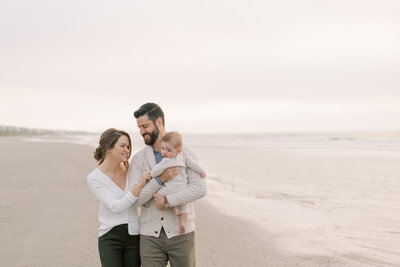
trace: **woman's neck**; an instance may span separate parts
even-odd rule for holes
[[[120,162],[107,159],[99,166],[104,170],[111,173],[115,173],[121,171],[121,167]]]

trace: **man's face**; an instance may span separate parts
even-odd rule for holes
[[[137,121],[137,125],[140,131],[140,133],[143,137],[145,144],[151,146],[155,143],[159,136],[159,129],[150,119],[149,121],[148,115],[144,115],[136,119]]]

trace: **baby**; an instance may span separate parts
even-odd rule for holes
[[[182,136],[176,131],[174,132],[169,132],[161,139],[161,154],[164,158],[151,170],[151,176],[154,177],[159,176],[166,168],[176,166],[182,167],[180,173],[170,181],[166,182],[164,188],[163,186],[157,193],[164,196],[166,195],[176,193],[184,189],[187,185],[187,180],[186,167],[200,174],[203,179],[206,175],[202,167],[188,154],[182,151]],[[179,216],[179,228],[180,234],[186,233],[186,228],[189,212],[189,208],[188,203],[177,207],[171,207],[172,211]]]

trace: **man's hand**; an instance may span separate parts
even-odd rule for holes
[[[165,169],[163,173],[160,176],[159,174],[159,178],[161,182],[165,182],[170,180],[177,176],[178,175],[180,171],[180,167],[170,167],[166,169]]]
[[[158,194],[153,194],[153,196],[155,200],[155,204],[157,208],[157,209],[161,210],[165,210],[166,209],[164,201],[164,196],[162,196]]]

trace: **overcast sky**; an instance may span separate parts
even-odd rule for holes
[[[101,131],[109,127],[116,127],[131,131],[137,128],[132,114],[142,103],[151,102],[160,103],[166,114],[167,129],[193,133],[222,132],[254,132],[400,129],[400,2],[359,0],[309,1],[290,0],[274,1],[231,0],[195,1],[109,1],[1,0],[0,6],[0,124],[55,129]]]

